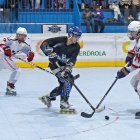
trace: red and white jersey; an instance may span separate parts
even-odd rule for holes
[[[136,68],[140,68],[140,36],[137,40],[136,38],[136,43],[132,51],[130,52],[134,52],[135,56],[133,60],[132,67]]]
[[[19,42],[16,38],[12,37],[7,37],[9,38],[4,38],[2,42],[0,44],[0,52],[4,54],[3,51],[2,47],[3,49],[4,46],[8,46],[12,49],[10,50],[16,54],[16,56],[23,58],[27,57],[28,52],[31,50],[30,44],[29,46],[26,42],[20,42],[19,44]]]

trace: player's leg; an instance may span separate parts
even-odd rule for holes
[[[140,72],[137,73],[137,74],[133,76],[130,82],[137,94],[138,94],[138,95],[140,99]]]
[[[19,78],[20,74],[20,70],[12,60],[8,58],[4,58],[5,67],[9,69],[10,71],[11,69],[11,73],[12,72],[8,81],[7,82],[6,94],[12,95],[16,95],[15,83],[16,83]]]
[[[59,79],[63,84],[63,89],[61,90],[60,97],[61,95],[60,100],[60,111],[61,113],[65,113],[70,112],[71,113],[76,112],[74,106],[70,105],[69,102],[69,96],[72,88],[71,79],[70,78],[66,78],[60,77]],[[70,75],[69,77],[71,77]]]
[[[46,104],[48,108],[51,107],[51,102],[56,100],[56,96],[60,95],[60,92],[62,88],[62,84],[60,82],[60,86],[59,86],[55,88],[48,94],[38,98],[45,104],[45,106]]]

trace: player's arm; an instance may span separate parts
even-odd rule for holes
[[[133,62],[133,60],[135,56],[135,46],[133,49],[128,52],[126,57],[125,62],[127,66],[120,69],[117,73],[117,78],[119,79],[123,78],[129,74],[131,72],[137,69],[137,67],[134,67]]]
[[[77,60],[77,57],[79,53],[80,49],[80,48],[79,44],[76,45],[78,45],[76,49],[77,50],[73,50],[75,51],[73,52],[71,57],[67,63],[66,62],[66,67],[65,68],[61,74],[63,77],[67,77],[67,76],[71,75],[73,66],[74,66]]]
[[[117,73],[117,78],[119,79],[123,78],[129,74],[131,72],[137,69],[137,68],[132,65],[128,67],[124,67],[120,69]]]
[[[40,48],[46,56],[48,56],[52,53],[54,53],[54,48],[56,44],[61,43],[66,41],[67,37],[57,37],[53,38],[50,38],[43,41],[40,47]]]
[[[32,61],[34,57],[34,53],[31,49],[30,45],[25,42],[22,43],[24,43],[24,47],[19,51],[16,53],[15,52],[15,56],[16,56],[23,59],[27,59],[28,62],[31,62]]]
[[[0,43],[0,47],[1,47],[5,55],[5,56],[10,57],[12,56],[12,52],[10,46],[12,42],[7,38],[4,38],[2,42]]]
[[[133,60],[135,56],[135,46],[132,51],[131,49],[127,54],[125,61],[126,64],[128,64],[128,66],[131,66],[133,62]]]
[[[55,63],[58,61],[57,55],[55,51],[55,50],[59,49],[55,46],[57,46],[57,44],[64,42],[66,42],[67,38],[68,37],[57,37],[53,38],[47,39],[44,41],[43,42],[40,47],[44,54],[49,57],[49,59],[50,63],[54,64]]]

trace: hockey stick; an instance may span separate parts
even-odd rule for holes
[[[73,83],[71,79],[72,86],[73,85],[75,87],[80,94],[85,100],[90,107],[92,108],[93,112],[90,114],[84,113],[86,112],[81,112],[81,116],[87,118],[91,118],[94,113],[96,112],[100,112],[104,110],[106,108],[104,107],[98,108],[94,108],[91,104],[87,99],[85,96],[81,91],[75,84],[74,81]]]
[[[71,83],[80,94],[85,100],[92,109],[94,113],[96,112],[100,112],[104,110],[106,108],[102,107],[104,108],[94,108],[92,105],[81,91],[77,86],[71,79],[72,78],[68,77]],[[90,115],[92,118],[92,114],[91,116],[92,112],[91,114],[88,114],[84,112],[83,113],[82,111],[81,116],[86,118],[90,118]],[[56,61],[56,65],[60,68],[62,68],[60,66]]]
[[[38,66],[31,62],[29,62],[21,58],[17,57],[14,55],[12,56],[15,57],[15,58],[20,60],[26,63],[27,63],[32,66],[38,68],[51,74],[54,75],[53,73],[39,66]]]
[[[55,74],[51,72],[39,66],[38,66],[31,62],[29,62],[21,58],[17,57],[14,55],[12,56],[15,57],[15,58],[20,60],[26,63],[27,63],[32,66],[38,68],[51,74],[53,75]],[[74,76],[74,80],[78,79],[80,76],[79,74],[78,74]]]
[[[116,78],[107,91],[98,104],[95,109],[98,109],[101,104],[108,94],[117,81],[118,79],[118,77],[116,77]],[[82,112],[83,117],[89,118],[92,117],[95,112],[94,110],[91,114],[89,114]],[[128,63],[124,66],[127,67],[129,63]]]
[[[110,87],[105,94],[96,107],[94,111],[93,109],[93,112],[90,114],[88,114],[84,112],[83,111],[81,115],[84,117],[89,118],[91,118],[95,112],[96,108],[97,110],[105,98],[108,94],[109,92],[117,81],[119,79],[117,78],[116,78]],[[105,109],[105,108],[104,107],[104,109]]]

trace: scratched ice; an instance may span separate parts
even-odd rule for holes
[[[57,112],[59,112],[59,96],[56,102],[53,102],[53,105],[51,109],[47,109],[45,105],[40,102],[36,97],[49,93],[54,87],[58,85],[57,80],[54,76],[46,72],[42,71],[38,69],[22,69],[21,77],[20,78],[16,85],[18,95],[13,97],[6,96],[4,93],[6,86],[6,81],[8,80],[10,72],[8,70],[4,70],[0,71],[0,140],[65,140],[121,140],[139,140],[140,136],[140,120],[136,120],[134,117],[135,112],[140,111],[140,101],[137,96],[130,84],[130,80],[133,75],[138,71],[132,73],[125,78],[117,81],[117,82],[107,96],[104,101],[102,105],[106,105],[106,110],[100,113],[94,114],[92,118],[88,119],[80,117],[80,113],[83,111],[87,113],[93,112],[86,102],[73,87],[70,98],[70,103],[76,106],[78,114],[74,115],[61,115]],[[73,74],[80,74],[80,78],[75,81],[75,83],[80,89],[90,102],[95,106],[101,99],[115,79],[116,73],[120,68],[111,68],[77,68],[73,70]],[[110,118],[108,121],[103,118],[107,114]]]

